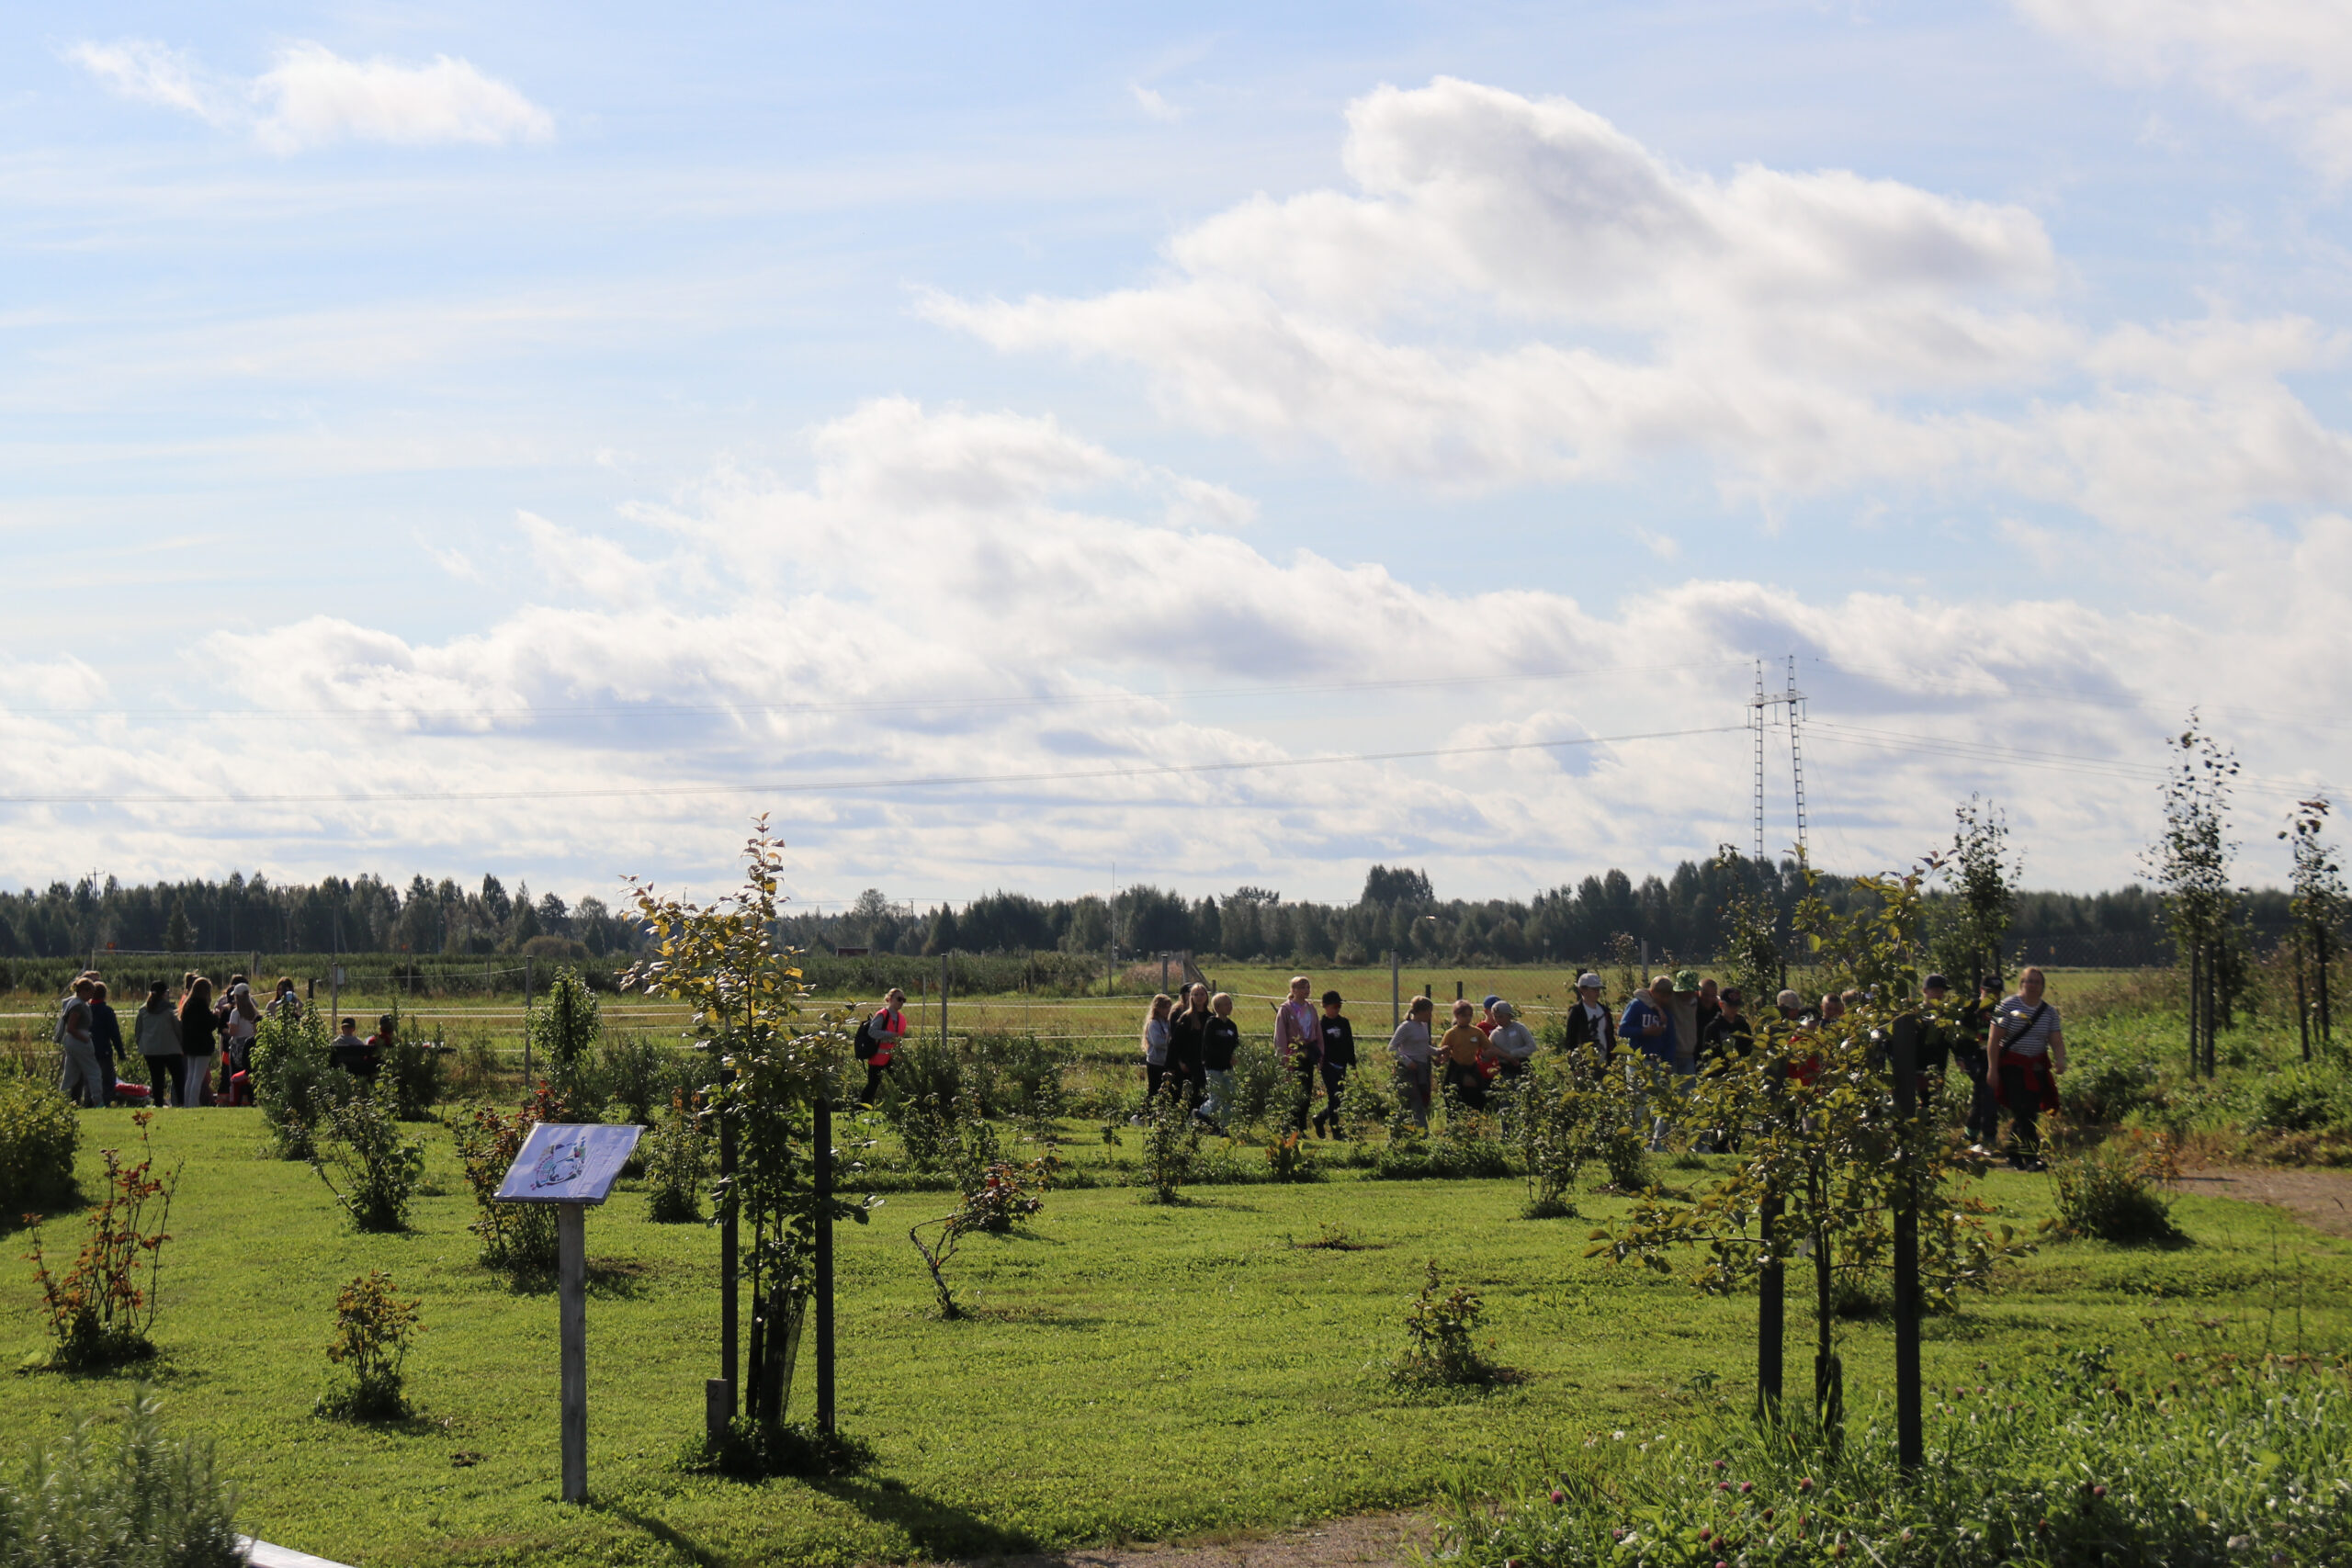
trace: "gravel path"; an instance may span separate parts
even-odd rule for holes
[[[987,1560],[987,1568],[1318,1568],[1337,1564],[1395,1568],[1410,1561],[1411,1548],[1427,1546],[1431,1536],[1429,1520],[1410,1514],[1392,1513],[1329,1520],[1310,1527],[1259,1537],[1208,1544],[1117,1546]]]
[[[2280,1207],[2313,1229],[2339,1236],[2352,1236],[2352,1171],[2283,1169],[2201,1169],[2185,1174],[2178,1187],[2184,1192],[2236,1199]]]

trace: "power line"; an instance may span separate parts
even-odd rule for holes
[[[787,781],[664,785],[639,784],[571,789],[454,791],[301,792],[262,795],[26,795],[0,796],[0,805],[224,805],[367,804],[680,797],[745,794],[788,795],[1209,774],[1349,763],[1401,761],[1626,743],[1734,732],[1746,727],[1735,724],[1634,734],[1261,760],[1101,769],[829,780],[800,783]]]

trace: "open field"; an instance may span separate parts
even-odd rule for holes
[[[871,1472],[844,1481],[741,1483],[681,1473],[672,1459],[701,1423],[701,1380],[716,1371],[716,1236],[707,1227],[652,1225],[630,1184],[589,1219],[593,1506],[569,1511],[555,1500],[555,1304],[551,1293],[515,1290],[478,1265],[448,1134],[425,1123],[431,1186],[403,1236],[352,1233],[308,1168],[266,1158],[255,1112],[217,1111],[158,1116],[156,1147],[187,1167],[166,1269],[157,1379],[175,1426],[209,1434],[245,1490],[249,1529],[271,1540],[356,1562],[848,1562],[1252,1529],[1426,1501],[1451,1477],[1508,1486],[1539,1451],[1579,1443],[1589,1431],[1670,1421],[1705,1373],[1747,1387],[1752,1360],[1753,1300],[1703,1301],[1678,1283],[1584,1259],[1584,1223],[1521,1221],[1516,1180],[1200,1187],[1176,1209],[1147,1207],[1125,1187],[1055,1194],[1039,1219],[1010,1237],[976,1237],[955,1265],[976,1318],[939,1322],[904,1227],[949,1205],[944,1195],[903,1194],[842,1237],[841,1418],[878,1451]],[[2144,1345],[2148,1316],[2203,1317],[2257,1348],[2352,1343],[2352,1244],[2301,1228],[2275,1210],[2192,1195],[2177,1206],[2193,1245],[2172,1251],[2051,1244],[1957,1317],[1929,1323],[1926,1369],[1932,1382],[2077,1344]],[[409,1362],[417,1418],[393,1428],[357,1427],[312,1416],[335,1290],[373,1267],[424,1301],[424,1333]],[[1485,1295],[1496,1355],[1529,1381],[1487,1393],[1407,1394],[1385,1378],[1404,1310],[1430,1258]],[[12,1380],[7,1402],[20,1435],[120,1397],[129,1380],[40,1374]],[[42,1343],[28,1264],[0,1274],[0,1352],[14,1361]],[[1842,1329],[1858,1406],[1886,1388],[1889,1330],[1867,1321]],[[2011,1222],[2029,1226],[2047,1210],[2048,1178],[1999,1174],[1987,1188]],[[86,1174],[97,1145],[130,1134],[126,1112],[87,1112]],[[1791,1375],[1803,1377],[1807,1297],[1791,1291]],[[1361,1251],[1300,1247],[1335,1224],[1364,1242]],[[40,1228],[52,1254],[77,1234],[70,1213]],[[1585,1197],[1588,1216],[1614,1213],[1618,1200]]]

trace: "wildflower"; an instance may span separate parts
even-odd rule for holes
[[[1814,1483],[1810,1477],[1800,1478],[1798,1484],[1799,1492],[1808,1492],[1813,1488]]]
[[[1566,1499],[1564,1491],[1555,1487],[1549,1494],[1551,1503],[1555,1506],[1564,1505]]]
[[[2108,1488],[2103,1484],[2094,1484],[2091,1488],[2091,1495],[2096,1498],[2103,1498],[2107,1495]]]
[[[1738,1492],[1744,1495],[1753,1491],[1754,1485],[1753,1481],[1744,1481],[1738,1484]]]

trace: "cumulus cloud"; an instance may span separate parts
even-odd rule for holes
[[[345,59],[317,42],[299,41],[279,50],[270,69],[244,83],[210,77],[192,56],[151,40],[129,39],[108,44],[83,41],[67,49],[66,57],[120,96],[188,112],[216,126],[240,128],[271,151],[291,153],[349,141],[414,146],[543,141],[554,135],[553,117],[511,85],[490,76],[465,60],[442,55],[423,65]]]
[[[2281,378],[2335,346],[2307,322],[2215,321],[2087,333],[2062,311],[2068,273],[2033,213],[1838,170],[1793,173],[1748,165],[1725,178],[1679,168],[1581,106],[1442,78],[1419,90],[1379,89],[1350,106],[1343,161],[1353,188],[1250,198],[1174,236],[1159,279],[1088,299],[924,299],[929,314],[1007,350],[1056,350],[1139,366],[1169,410],[1204,427],[1273,442],[1326,441],[1369,472],[1462,489],[1616,476],[1653,461],[1705,457],[1725,493],[1766,499],[1881,485],[1981,485],[2017,490],[2127,525],[2194,532],[2219,508],[2352,502],[2352,443],[2318,423]]]
[[[2041,28],[2093,50],[2120,73],[2151,83],[2181,78],[2290,141],[2312,165],[2335,181],[2352,176],[2352,12],[2341,5],[2300,0],[2014,0],[2019,12]]]

